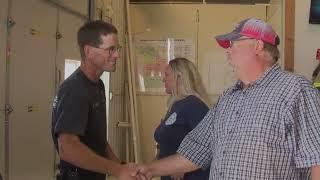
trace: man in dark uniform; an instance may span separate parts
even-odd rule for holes
[[[60,171],[62,180],[105,180],[105,174],[110,174],[120,179],[124,179],[128,180],[135,179],[134,174],[137,172],[133,165],[122,165],[111,149],[106,139],[106,111],[105,92],[104,85],[100,77],[104,71],[113,72],[116,68],[116,62],[119,57],[119,51],[121,47],[118,44],[117,30],[113,25],[102,21],[93,21],[87,23],[80,28],[78,32],[78,43],[82,59],[80,67],[68,78],[62,83],[54,100],[52,118],[52,137],[60,158]]]

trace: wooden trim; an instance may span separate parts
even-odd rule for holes
[[[127,65],[129,96],[129,102],[130,112],[129,110],[130,115],[129,116],[132,129],[134,151],[135,163],[141,163],[142,160],[141,155],[140,132],[139,128],[137,102],[137,96],[135,83],[135,77],[136,77],[134,69],[133,52],[133,43],[131,22],[130,13],[129,0],[126,0],[125,11],[126,9],[126,16],[127,30],[128,34],[126,36],[126,50],[127,60],[126,58]]]
[[[295,0],[285,0],[285,27],[284,40],[285,38],[284,47],[284,68],[285,70],[293,72],[294,70],[294,44],[295,24]]]

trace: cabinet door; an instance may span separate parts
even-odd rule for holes
[[[26,1],[16,0],[11,0],[12,6],[10,13],[16,24],[9,30],[10,59],[9,66],[9,103],[13,106],[13,111],[9,117],[9,143],[7,155],[9,162],[9,170],[8,174],[10,180],[41,180],[53,178],[53,164],[54,150],[50,132],[51,122],[51,110],[54,91],[54,61],[56,50],[56,40],[55,35],[57,23],[57,11],[55,7],[41,0],[30,0]]]
[[[57,41],[56,68],[56,87],[58,88],[59,84],[63,82],[64,79],[76,70],[80,63],[81,59],[79,50],[77,42],[77,32],[80,27],[84,24],[86,20],[84,17],[78,16],[67,11],[59,9],[58,18],[59,19],[58,26],[58,31],[61,36]],[[65,2],[67,7],[78,11],[85,16],[86,16],[84,9],[87,9],[87,1],[69,0]],[[56,152],[55,160],[56,166],[59,162],[59,158]],[[57,174],[57,169],[55,169],[55,174]]]
[[[86,16],[85,12],[80,11],[79,13],[83,14],[83,18],[82,16],[76,16],[76,15],[64,10],[60,9],[59,10],[58,9],[59,13],[58,31],[61,36],[57,41],[57,54],[56,65],[60,75],[60,84],[65,78],[64,76],[65,72],[65,64],[68,60],[72,60],[79,61],[79,63],[81,59],[77,41],[77,32],[80,27],[85,23],[87,19],[84,17]],[[69,7],[72,9],[76,10],[83,6],[87,7],[87,3],[83,3],[88,1],[79,1],[73,0],[73,7],[70,5],[67,6],[67,3],[65,6]],[[70,0],[68,0],[69,4],[71,4]]]
[[[4,0],[0,1],[0,20],[1,24],[3,24],[0,28],[0,50],[2,51],[0,54],[0,173],[3,177],[4,176],[5,168],[5,119],[5,104],[6,94],[5,90],[6,78],[6,52],[6,45],[7,31],[7,27],[3,25],[5,25],[7,21],[8,11],[8,0]]]

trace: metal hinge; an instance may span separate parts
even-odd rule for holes
[[[7,20],[7,27],[8,29],[14,26],[16,22],[12,19],[14,18],[8,17]]]
[[[5,114],[9,114],[14,111],[13,110],[13,109],[11,105],[10,104],[6,104],[4,109],[0,109],[0,111],[4,112]]]
[[[58,40],[62,38],[63,37],[61,33],[60,32],[56,32],[56,39]]]

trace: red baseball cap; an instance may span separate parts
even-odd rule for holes
[[[220,46],[224,48],[229,48],[231,44],[231,42],[230,41],[238,39],[242,36],[244,36],[252,38],[259,40],[261,40],[272,45],[276,46],[280,44],[280,40],[278,36],[275,32],[272,27],[262,20],[253,18],[248,18],[238,23],[238,24],[232,32],[225,34],[216,36],[215,38]]]

